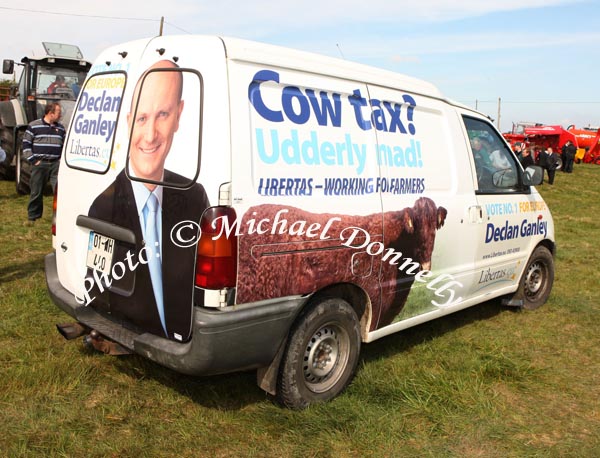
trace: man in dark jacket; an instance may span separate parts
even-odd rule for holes
[[[577,150],[575,146],[571,141],[567,141],[562,149],[563,161],[563,166],[562,170],[567,173],[572,173],[574,160]]]
[[[518,157],[519,161],[525,170],[528,166],[534,165],[534,161],[532,155],[532,149],[525,147],[521,152]]]
[[[59,121],[62,115],[60,103],[54,102],[46,104],[44,117],[34,121],[28,126],[23,138],[23,154],[32,165],[30,181],[31,192],[28,207],[28,219],[31,224],[43,216],[43,192],[45,185],[49,180],[54,191],[56,185],[61,154],[65,136],[65,128]]]
[[[556,170],[560,167],[561,163],[560,158],[557,153],[554,153],[551,147],[549,147],[540,153],[539,161],[539,165],[543,167],[547,171],[548,175],[548,183],[552,186],[554,181]]]

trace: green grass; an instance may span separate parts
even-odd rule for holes
[[[365,345],[356,378],[346,392],[332,402],[297,412],[279,408],[256,386],[254,372],[203,378],[184,377],[137,356],[111,357],[85,350],[80,340],[67,342],[56,332],[54,324],[71,320],[54,306],[46,292],[42,257],[51,250],[50,227],[51,198],[46,198],[45,217],[33,227],[25,227],[27,198],[15,196],[13,183],[0,182],[0,444],[1,456],[130,457],[163,456],[206,457],[271,456],[310,457],[418,456],[493,457],[600,457],[600,326],[599,283],[597,253],[600,240],[600,166],[578,165],[572,175],[558,173],[554,187],[544,185],[541,190],[555,216],[557,247],[555,288],[547,304],[535,312],[520,312],[503,308],[495,300]]]

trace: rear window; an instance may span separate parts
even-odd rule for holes
[[[160,67],[150,69],[143,74],[136,86],[127,120],[130,133],[126,166],[126,174],[131,180],[178,188],[188,188],[195,183],[199,174],[200,162],[202,107],[202,80],[199,73],[194,70],[165,65],[164,69]]]

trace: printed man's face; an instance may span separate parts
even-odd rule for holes
[[[127,116],[131,134],[130,155],[130,162],[136,177],[160,181],[163,173],[165,160],[170,150],[174,134],[178,130],[180,118],[184,103],[180,100],[181,82],[181,74],[170,71],[156,71],[149,74],[145,79],[139,93],[139,100],[134,120],[135,100],[132,106],[132,112]]]

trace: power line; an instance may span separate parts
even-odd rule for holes
[[[53,11],[37,10],[17,8],[13,8],[0,6],[0,10],[5,10],[31,13],[48,14],[62,16],[82,17],[91,18],[118,20],[143,21],[148,22],[160,22],[160,19],[145,18],[125,17],[110,16],[96,15],[92,15],[73,13],[64,13]],[[170,22],[164,21],[164,23],[180,31],[189,34],[193,34]]]
[[[192,34],[192,33],[185,30],[169,22],[165,21],[164,22],[164,23],[181,31],[188,34]]]
[[[160,22],[160,19],[143,18],[125,17],[110,16],[96,15],[91,15],[72,13],[62,13],[54,11],[37,10],[17,8],[6,7],[0,6],[0,9],[5,10],[23,12],[32,13],[47,14],[63,16],[85,17],[94,18],[120,20],[144,21],[149,22]],[[171,24],[173,27],[177,27]]]

